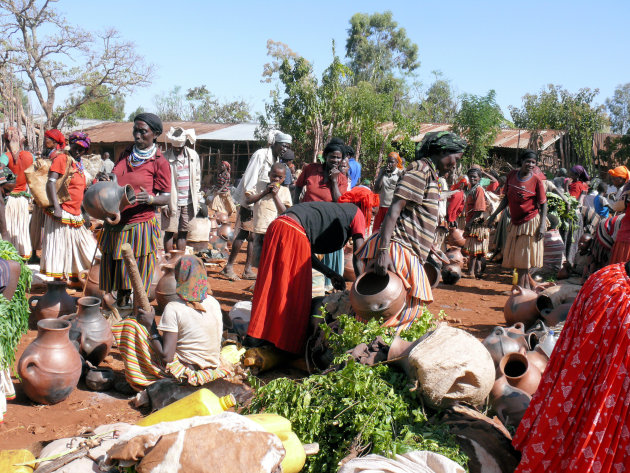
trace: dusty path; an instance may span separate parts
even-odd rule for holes
[[[22,392],[20,382],[14,378],[18,399],[9,403],[4,423],[0,425],[0,449],[27,448],[37,454],[41,448],[42,442],[75,435],[98,425],[120,421],[135,422],[143,415],[129,405],[129,397],[114,392],[98,393],[90,391],[81,383],[68,399],[54,406],[43,406],[32,404]],[[441,310],[445,311],[451,324],[469,331],[479,338],[485,337],[495,325],[503,323],[503,306],[507,297],[504,292],[510,289],[508,273],[493,265],[489,265],[486,280],[463,279],[455,286],[440,285],[434,292],[435,301],[429,308],[436,314]],[[237,301],[251,299],[251,293],[245,291],[252,285],[252,281],[229,281],[218,276],[218,267],[212,274],[213,295],[220,301],[223,311],[227,312]],[[114,351],[103,364],[112,367],[121,378],[123,366],[118,353]],[[24,349],[36,336],[36,331],[30,331],[22,338],[17,355],[18,359]],[[241,274],[244,253],[240,253],[236,268],[237,274]]]

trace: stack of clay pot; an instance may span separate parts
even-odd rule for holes
[[[399,314],[405,308],[406,291],[402,281],[396,274],[388,271],[386,275],[380,276],[373,272],[365,272],[359,276],[353,284],[350,293],[350,302],[357,316],[364,320],[369,320],[375,318],[386,320]]]
[[[555,343],[556,337],[540,321],[526,334],[524,324],[519,322],[508,328],[496,327],[483,343],[491,355],[496,368],[496,380],[490,395],[491,404],[502,422],[507,425],[517,427],[531,401],[531,397],[537,389]]]

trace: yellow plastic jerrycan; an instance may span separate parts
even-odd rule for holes
[[[35,456],[28,450],[22,449],[20,450],[6,450],[0,451],[0,472],[5,473],[33,473],[33,467],[29,466],[15,466],[13,465],[35,461]]]
[[[286,451],[286,455],[281,463],[282,473],[297,473],[301,471],[305,464],[306,458],[306,454],[301,442],[297,436],[292,430],[291,424],[289,420],[277,414],[272,414],[265,413],[248,415],[246,417],[256,422],[269,432],[273,433],[279,437]]]
[[[184,419],[196,416],[205,416],[218,414],[232,407],[236,404],[236,400],[232,394],[227,395],[220,398],[207,389],[203,388],[151,414],[137,423],[140,426],[148,426],[163,422],[167,422]]]

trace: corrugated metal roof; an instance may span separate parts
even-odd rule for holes
[[[130,122],[114,122],[112,123],[104,123],[84,129],[91,139],[93,143],[133,142],[132,132],[133,124]],[[199,122],[179,121],[174,122],[163,122],[164,133],[158,139],[159,142],[166,143],[166,132],[173,126],[179,126],[185,129],[194,128],[197,136],[232,126],[229,124],[212,124]]]
[[[207,133],[197,135],[197,140],[220,141],[258,141],[255,135],[255,132],[259,125],[255,123],[245,123],[232,125],[225,128]]]

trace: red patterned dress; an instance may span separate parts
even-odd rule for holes
[[[522,459],[516,471],[520,473],[549,472],[579,472],[616,473],[626,471],[630,462],[630,280],[623,263],[608,266],[593,274],[584,285],[572,307],[538,389],[514,437],[513,446],[522,452]]]

